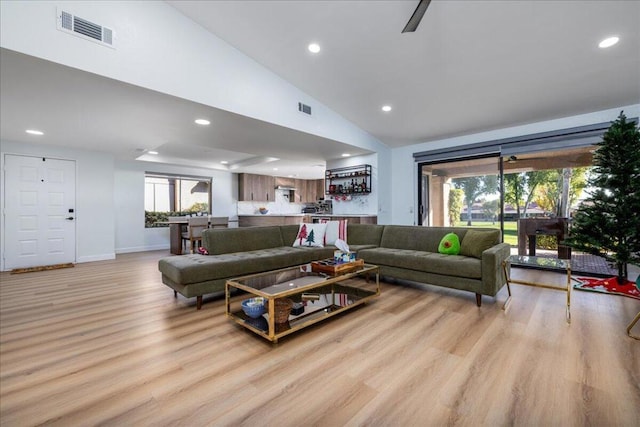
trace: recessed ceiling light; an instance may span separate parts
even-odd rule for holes
[[[156,151],[148,151],[148,154],[154,155],[158,155],[159,153]]]
[[[600,42],[598,46],[601,48],[607,48],[612,46],[618,43],[619,39],[619,38],[615,36],[604,39]]]
[[[340,156],[345,157],[350,157],[350,154],[348,153],[344,153]]]
[[[219,162],[222,164],[226,164],[225,165],[229,163],[228,161],[223,161],[225,160]]]
[[[308,46],[308,50],[312,53],[319,53],[321,49],[319,44],[315,43],[310,43]]]
[[[210,123],[210,121],[205,119],[196,119],[195,122],[196,124],[203,125],[209,125]]]
[[[277,171],[279,169],[277,168],[273,168],[274,171]]]
[[[44,135],[44,133],[40,131],[36,130],[34,130],[28,129],[30,130],[26,130],[26,133],[34,135]]]
[[[392,107],[388,105],[385,105],[381,107],[382,111],[386,112],[390,112],[392,109]]]

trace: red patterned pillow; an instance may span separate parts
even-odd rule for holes
[[[326,223],[327,225],[324,244],[327,245],[333,245],[337,239],[347,242],[347,220],[331,221],[327,219],[322,219],[320,223]]]
[[[297,236],[293,244],[294,247],[298,246],[319,247],[324,247],[324,239],[326,228],[326,224],[320,223],[301,223],[299,229]]]

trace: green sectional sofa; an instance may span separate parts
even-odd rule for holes
[[[349,224],[347,230],[347,241],[351,250],[368,263],[378,265],[382,276],[390,277],[474,292],[479,307],[482,295],[495,296],[505,283],[501,268],[502,262],[510,255],[510,245],[500,242],[500,230],[456,227],[431,227],[388,225]],[[292,247],[297,234],[298,225],[218,229],[206,230],[203,234],[203,245],[210,255],[194,254],[162,258],[158,263],[163,283],[187,298],[197,297],[197,308],[201,309],[202,295],[224,291],[225,283],[230,278],[298,265],[333,256],[334,246],[320,247]],[[446,255],[438,253],[438,246],[445,233],[457,233],[461,243],[461,255]]]

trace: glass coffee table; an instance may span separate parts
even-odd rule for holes
[[[566,309],[566,320],[569,324],[571,320],[570,306],[571,284],[571,266],[569,260],[531,256],[512,255],[503,262],[503,270],[507,286],[509,296],[503,307],[505,310],[511,298],[511,294],[510,283],[514,283],[563,291],[567,292]],[[508,272],[511,265],[533,268],[547,268],[566,272],[567,277],[566,286],[557,286],[533,282],[511,279]]]
[[[299,266],[231,279],[225,283],[226,315],[242,326],[275,343],[282,337],[301,329],[364,304],[380,294],[378,266],[366,264],[354,265],[350,271],[334,274],[312,271],[311,263]],[[254,297],[263,297],[265,309],[265,313],[252,318],[243,311],[241,302]],[[289,315],[278,320],[276,310],[277,300],[284,300],[293,307]]]

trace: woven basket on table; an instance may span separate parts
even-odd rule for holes
[[[287,322],[292,308],[293,302],[291,299],[285,298],[275,299],[274,303],[275,307],[274,312],[274,321],[278,324]]]

